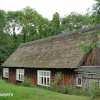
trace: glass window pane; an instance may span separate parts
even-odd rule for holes
[[[20,80],[20,74],[18,74],[18,80]]]
[[[45,76],[44,79],[44,85],[47,85],[46,78]]]
[[[50,78],[47,78],[47,85],[51,84],[50,83]]]
[[[50,76],[49,72],[47,72],[47,76]]]
[[[43,84],[43,77],[41,77],[41,84]]]
[[[78,78],[78,85],[81,85],[81,78]]]
[[[24,80],[24,75],[22,73],[20,76],[20,80],[24,81],[22,80]]]
[[[41,84],[42,82],[42,78],[40,77],[38,77],[38,84]]]
[[[46,72],[44,72],[44,76],[46,76]]]

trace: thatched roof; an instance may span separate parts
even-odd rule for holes
[[[85,28],[80,30],[75,31],[64,34],[60,34],[55,36],[50,37],[41,39],[39,40],[33,41],[26,43],[22,43],[12,55],[4,62],[2,66],[7,67],[22,67],[39,68],[76,68],[80,66],[84,60],[86,56],[86,53],[81,51],[77,46],[80,41],[89,41],[85,39],[87,33],[95,33],[100,29],[100,25],[97,25],[97,26],[89,28]],[[81,34],[82,33],[84,34]]]

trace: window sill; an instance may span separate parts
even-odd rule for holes
[[[8,80],[8,77],[4,77],[2,78],[7,78]]]
[[[23,82],[25,80],[15,80],[18,81]]]
[[[50,85],[49,85],[37,84],[37,85],[41,86],[50,87]]]
[[[82,85],[77,85],[77,87],[82,87]]]

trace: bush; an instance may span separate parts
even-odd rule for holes
[[[32,82],[30,78],[26,77],[25,77],[23,82],[21,84],[22,86],[26,86],[29,87],[35,85],[33,84],[32,83]]]
[[[100,86],[96,84],[93,84],[92,95],[92,99],[95,99],[100,98]]]
[[[77,95],[90,96],[90,94],[91,96],[90,91],[82,90],[83,89],[78,89],[74,87],[70,86],[62,86],[64,87],[60,86],[56,87],[54,83],[53,82],[50,88],[49,89],[53,91],[54,91],[65,94],[73,95]]]
[[[56,84],[60,82],[61,82],[62,75],[61,72],[58,72],[55,74],[54,81]]]
[[[51,82],[50,85],[49,89],[53,91],[56,91],[56,83],[55,82]]]
[[[62,75],[61,72],[57,72],[55,75],[54,80],[55,81],[50,83],[50,88],[49,89],[53,91],[57,91],[57,89],[59,86],[60,85],[61,87],[61,79]]]
[[[65,87],[59,86],[61,87],[57,87],[56,91],[60,93],[67,94],[71,94],[72,90],[73,89],[69,86],[63,86]]]

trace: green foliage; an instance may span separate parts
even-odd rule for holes
[[[22,86],[26,86],[29,87],[34,85],[33,83],[32,85],[31,79],[27,77],[25,77],[23,82],[21,84]]]
[[[54,82],[50,82],[50,86],[51,87],[47,88],[53,91],[56,91],[56,83]]]
[[[95,3],[92,7],[92,9],[90,17],[90,23],[94,25],[100,23],[100,0],[95,0]]]
[[[58,72],[55,74],[54,81],[50,83],[50,88],[49,89],[53,91],[57,91],[56,90],[59,85],[61,86],[61,79],[62,75],[61,72]]]
[[[92,93],[92,99],[96,99],[100,98],[100,86],[97,84],[93,84],[93,87],[91,91]]]
[[[87,43],[82,41],[82,42],[79,43],[78,46],[81,50],[85,52],[85,51],[89,51],[91,48],[91,43]]]
[[[97,36],[96,34],[95,36],[92,34],[87,34],[86,36],[86,40],[88,40],[88,42],[81,41],[78,45],[78,46],[81,50],[85,52],[85,51],[89,51],[89,50],[94,48],[98,48],[100,44],[100,41],[98,41]],[[96,33],[99,34],[99,33],[100,32]]]
[[[57,83],[61,81],[62,76],[61,72],[57,72],[55,75],[54,80],[55,83]]]
[[[12,47],[13,43],[12,38],[9,34],[5,33],[0,33],[0,65],[3,63],[12,52]]]
[[[84,90],[75,88],[76,87],[68,86],[61,86],[55,87],[55,84],[51,84],[54,86],[51,88],[47,88],[53,91],[55,91],[59,93],[67,94],[72,95],[80,95],[87,96],[91,96],[91,92],[89,91]]]
[[[60,86],[58,87],[57,87],[56,91],[60,93],[67,94],[71,94],[73,89],[71,86],[62,86],[64,87]]]
[[[4,10],[0,10],[0,33],[3,32],[4,28],[6,24],[6,12]]]
[[[49,36],[48,33],[49,35],[49,29],[50,21],[48,19],[41,17],[43,16],[39,14],[36,10],[29,7],[27,7],[22,10],[22,15],[20,21],[20,25],[21,23],[22,28],[21,32],[23,36],[23,42],[31,41],[34,40],[42,38]]]
[[[61,30],[60,32],[60,18],[58,13],[56,12],[53,16],[53,18],[51,22],[51,35],[53,35],[60,34]]]
[[[84,27],[85,27],[89,26],[89,22],[88,19],[89,21],[89,16],[87,15],[83,15],[78,13],[72,12],[70,14],[65,17],[61,19],[61,28],[62,32],[66,32],[64,33],[71,31],[83,28]]]
[[[0,79],[2,76],[2,67],[0,65]]]

